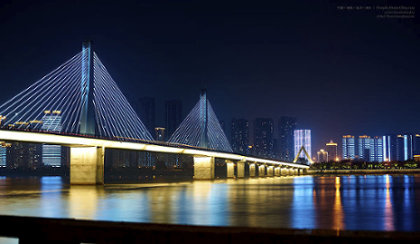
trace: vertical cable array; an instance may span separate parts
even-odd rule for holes
[[[81,52],[73,57],[5,103],[0,106],[0,115],[6,118],[1,123],[2,128],[26,129],[48,131],[60,131],[70,133],[77,133],[79,124],[78,125],[80,110],[80,100],[81,58]],[[44,123],[48,117],[48,125]],[[51,120],[57,120],[52,124]]]
[[[133,139],[148,140],[152,141],[153,139],[150,133],[139,118],[119,88],[95,53],[94,54],[94,85],[93,100],[95,108],[97,125],[99,136],[116,139]]]

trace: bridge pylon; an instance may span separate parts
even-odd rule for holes
[[[80,122],[79,133],[83,135],[88,135],[92,136],[96,135],[96,128],[95,109],[93,101],[94,81],[94,66],[92,43],[91,41],[85,41],[82,45],[82,58],[81,62],[82,66],[81,73],[82,71],[81,80],[81,103]]]
[[[206,148],[208,148],[208,143],[209,145],[208,138],[208,108],[207,93],[206,89],[202,89],[199,102],[200,104],[200,123],[201,129],[200,142],[200,146]]]
[[[211,149],[228,152],[232,152],[232,149],[228,140],[210,103],[207,97],[207,93],[205,89],[202,89],[199,100],[194,107],[171,136],[168,142],[188,145],[196,147]]]

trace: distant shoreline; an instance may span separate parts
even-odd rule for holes
[[[308,170],[308,175],[312,175],[333,174],[420,174],[420,169],[344,169],[338,169],[336,170],[330,169],[326,170]]]

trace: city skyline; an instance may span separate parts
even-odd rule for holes
[[[129,3],[123,8],[112,3],[101,3],[98,9],[97,2],[73,3],[46,1],[36,5],[28,5],[18,2],[3,4],[0,11],[4,21],[0,29],[7,34],[1,41],[1,84],[9,88],[0,92],[0,103],[5,101],[60,63],[79,49],[80,42],[87,39],[93,40],[95,48],[115,80],[119,81],[122,91],[129,97],[157,97],[156,106],[162,109],[165,100],[183,99],[185,111],[189,110],[194,104],[200,89],[207,88],[214,107],[221,121],[229,121],[233,118],[243,118],[250,121],[257,117],[278,118],[282,116],[298,117],[299,127],[312,129],[315,148],[321,148],[325,142],[331,139],[337,142],[342,134],[361,134],[378,135],[418,130],[420,122],[420,112],[416,109],[420,104],[414,92],[420,88],[417,79],[420,75],[416,65],[416,58],[420,53],[418,45],[419,28],[415,20],[380,20],[372,16],[353,13],[345,14],[337,10],[334,3],[317,4],[312,1],[286,2],[279,8],[278,4],[254,5],[244,3],[240,5],[225,3],[223,8],[211,4],[205,5],[190,2],[159,4]],[[101,16],[114,16],[100,22],[91,16],[92,11]],[[26,45],[29,38],[34,45]],[[73,19],[74,13],[81,17]],[[308,7],[302,9],[302,2]],[[351,16],[352,22],[346,21]]]

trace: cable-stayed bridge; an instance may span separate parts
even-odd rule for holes
[[[114,148],[191,155],[194,159],[194,179],[214,179],[215,158],[225,159],[227,164],[227,177],[233,177],[235,173],[237,177],[245,177],[245,167],[249,167],[249,176],[271,176],[285,174],[295,174],[304,172],[309,166],[294,163],[234,154],[224,132],[208,99],[205,91],[203,91],[198,102],[167,142],[156,142],[153,138],[92,48],[90,42],[85,42],[82,47],[82,51],[36,82],[0,106],[0,140],[30,142],[70,146],[70,180],[72,184],[103,184],[104,154],[106,148]]]

